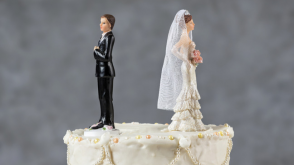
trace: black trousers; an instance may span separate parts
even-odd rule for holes
[[[103,124],[108,125],[112,125],[114,129],[114,117],[113,98],[113,77],[106,78],[102,77],[97,77],[98,90],[98,94],[100,102],[101,115],[99,121],[100,123],[100,120]]]

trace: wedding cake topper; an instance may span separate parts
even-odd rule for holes
[[[114,121],[113,95],[113,80],[115,76],[115,72],[114,67],[112,61],[112,51],[115,40],[115,38],[112,32],[115,22],[115,16],[108,14],[106,14],[101,17],[100,30],[103,32],[97,46],[94,47],[94,57],[96,61],[96,73],[98,89],[98,93],[99,97],[101,114],[100,118],[97,123],[93,124],[89,129],[97,129],[102,128],[107,130],[111,130],[115,128]]]
[[[161,77],[158,102],[158,109],[170,110],[174,110],[175,113],[172,118],[172,123],[168,126],[168,131],[202,131],[207,130],[201,120],[203,117],[200,108],[201,108],[199,102],[200,96],[198,92],[195,71],[198,64],[203,62],[200,51],[195,49],[196,45],[192,40],[192,31],[195,25],[191,15],[187,10],[179,10],[177,13],[171,25],[168,36],[165,57]]]

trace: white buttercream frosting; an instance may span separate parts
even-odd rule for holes
[[[179,137],[180,135],[179,145],[183,148],[189,148],[191,144],[191,141],[189,137],[184,137],[184,136],[180,134]]]
[[[121,124],[115,123],[116,129],[120,129],[121,135],[112,135],[108,133],[103,134],[101,137],[84,137],[84,129],[79,129],[72,131],[67,131],[63,141],[68,145],[68,164],[72,165],[99,164],[131,165],[135,164],[146,165],[157,164],[192,165],[201,163],[201,165],[229,165],[230,154],[232,146],[232,141],[231,139],[234,135],[233,128],[229,126],[227,127],[223,125],[205,125],[207,131],[191,132],[181,132],[177,131],[167,132],[160,132],[164,129],[167,129],[168,125],[158,124]]]

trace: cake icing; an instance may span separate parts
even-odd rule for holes
[[[85,137],[84,134],[85,129],[79,129],[72,131],[68,130],[64,138],[64,143],[67,144],[68,149],[67,154],[67,161],[68,165],[106,165],[110,164],[117,165],[131,165],[135,164],[146,165],[156,164],[193,165],[229,165],[230,155],[232,147],[232,139],[234,135],[233,128],[227,125],[205,125],[207,131],[195,132],[181,132],[177,131],[167,132],[161,132],[168,127],[168,125],[160,124],[130,124],[132,123],[123,124],[115,123],[117,129],[119,129],[121,133],[118,135],[111,135],[107,132],[100,137]]]

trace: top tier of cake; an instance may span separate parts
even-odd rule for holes
[[[134,123],[120,124],[116,123],[116,128],[122,132],[118,135],[111,135],[107,132],[100,137],[83,137],[85,129],[80,129],[73,131],[68,131],[64,138],[64,142],[68,145],[68,164],[72,165],[87,164],[91,165],[104,164],[126,165],[135,164],[147,165],[156,164],[171,164],[200,165],[227,165],[229,164],[230,154],[232,146],[232,141],[231,139],[234,135],[233,128],[227,125],[205,125],[208,130],[199,132],[180,132],[176,131],[170,132],[161,132],[169,125],[159,124],[144,124]]]

